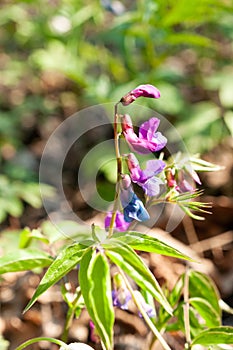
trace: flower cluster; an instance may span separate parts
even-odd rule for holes
[[[142,188],[147,197],[157,196],[160,192],[160,186],[164,184],[164,183],[158,176],[164,169],[166,165],[162,160],[154,159],[147,161],[145,169],[142,169],[134,153],[130,153],[124,157],[130,174],[121,174],[120,186],[120,193],[121,211],[118,210],[115,214],[115,219],[113,228],[119,231],[126,231],[133,220],[142,221],[147,221],[150,217],[143,203],[134,192],[132,183],[136,184]],[[165,147],[167,142],[166,137],[162,135],[162,133],[157,131],[160,123],[159,119],[153,117],[143,123],[139,128],[138,136],[134,130],[131,117],[127,114],[121,116],[121,122],[122,134],[128,144],[131,151],[140,154],[148,154],[159,151]],[[120,101],[124,106],[127,106],[133,102],[139,97],[160,98],[160,91],[154,86],[148,84],[139,86],[122,97]],[[108,213],[105,219],[105,226],[107,230],[110,226],[112,217],[112,213]]]
[[[216,166],[196,158],[192,160],[178,153],[178,154],[165,161],[155,158],[154,153],[163,149],[167,143],[166,137],[158,130],[160,122],[159,118],[153,117],[141,124],[137,133],[135,132],[131,118],[129,114],[119,115],[116,113],[115,118],[115,128],[118,133],[117,121],[120,117],[121,133],[129,147],[130,152],[121,157],[120,150],[116,151],[118,160],[118,191],[114,206],[113,213],[108,213],[105,220],[105,226],[107,230],[111,228],[110,237],[114,229],[123,232],[128,230],[131,223],[135,220],[142,222],[147,221],[150,217],[146,207],[148,204],[152,205],[155,203],[168,202],[177,203],[184,212],[194,218],[199,219],[203,218],[193,215],[190,210],[195,210],[207,213],[204,208],[209,207],[199,202],[191,203],[193,199],[201,193],[196,190],[196,184],[200,185],[201,182],[195,170],[206,171],[214,171],[219,170]],[[138,97],[154,98],[156,99],[160,97],[160,93],[157,88],[148,84],[138,86],[122,97],[116,106],[120,103],[127,106],[135,101]],[[146,155],[151,154],[154,158],[147,161],[144,168],[142,168],[135,154]],[[134,191],[135,184],[142,189],[146,199],[146,206],[141,200]],[[122,173],[122,161],[127,165],[128,173]],[[119,134],[116,133],[115,138],[119,149],[118,139]]]

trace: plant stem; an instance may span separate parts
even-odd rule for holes
[[[186,345],[185,349],[190,349],[191,340],[190,331],[189,309],[189,268],[187,265],[184,278],[184,307],[183,305],[184,313],[184,323],[185,329]]]
[[[69,306],[69,308],[67,314],[65,323],[63,332],[62,337],[61,336],[62,341],[67,342],[68,338],[69,329],[71,325],[71,323],[75,315],[75,310],[79,301],[81,294],[80,290],[72,303],[72,307]]]
[[[63,350],[69,350],[68,345],[62,341],[54,338],[46,337],[37,337],[39,338],[34,338],[29,340],[25,342],[15,349],[16,350],[22,350],[28,346],[34,343],[42,341],[48,341],[56,344],[65,349]]]
[[[120,267],[118,267],[119,270],[122,277],[123,278],[126,285],[132,296],[132,298],[134,302],[139,310],[145,321],[151,330],[162,346],[165,350],[171,350],[171,349],[165,340],[155,326],[143,308],[141,304],[137,298],[135,297],[134,292],[127,278],[124,273]]]
[[[117,180],[113,207],[111,220],[109,228],[108,237],[109,238],[112,236],[113,232],[114,225],[116,217],[116,214],[118,206],[118,201],[120,189],[120,184],[122,169],[122,159],[120,153],[119,144],[118,125],[118,116],[119,118],[117,111],[118,103],[117,103],[114,108],[114,139],[115,149],[117,164]]]

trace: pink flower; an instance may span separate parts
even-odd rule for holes
[[[160,97],[160,92],[157,88],[152,85],[148,84],[144,84],[146,85],[140,85],[126,94],[126,95],[121,98],[120,102],[125,106],[129,105],[130,104],[136,100],[139,97],[144,96],[142,97],[152,98],[156,98],[156,99]]]
[[[198,175],[197,174],[192,168],[191,166],[186,165],[185,168],[178,171],[177,179],[177,183],[176,190],[181,193],[188,192],[193,192],[196,190],[196,186],[195,183],[197,183],[201,186],[201,182]]]
[[[166,172],[166,178],[168,187],[173,188],[180,193],[191,192],[191,193],[195,191],[196,189],[196,183],[200,185],[202,184],[198,175],[194,170],[191,165],[186,162],[185,164],[182,168],[172,169],[168,169]]]
[[[131,150],[140,154],[147,154],[153,152],[158,151],[165,147],[167,140],[160,132],[157,132],[158,127],[160,122],[159,119],[154,117],[145,122],[140,126],[139,131],[138,137],[134,132],[132,122],[130,116],[126,114],[122,118],[122,130],[126,140]]]

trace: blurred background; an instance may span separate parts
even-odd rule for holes
[[[38,172],[40,160],[46,142],[56,127],[72,114],[86,107],[102,103],[118,101],[121,96],[138,85],[149,82],[159,88],[162,96],[159,100],[141,99],[136,103],[155,109],[169,120],[179,132],[190,153],[200,153],[204,159],[226,167],[222,172],[201,176],[207,201],[213,202],[213,215],[198,223],[187,221],[171,235],[196,249],[198,253],[211,260],[219,276],[218,283],[223,295],[229,302],[232,291],[232,261],[233,161],[233,0],[146,0],[127,1],[93,0],[42,0],[14,1],[2,0],[0,8],[0,39],[1,43],[0,62],[1,75],[0,82],[0,238],[2,245],[0,254],[11,249],[19,230],[26,226],[32,228],[40,226],[47,217],[42,206],[38,184]],[[84,220],[90,218],[94,213],[82,202],[76,187],[75,176],[77,169],[73,168],[72,153],[65,165],[65,174],[67,186],[67,195],[75,207],[82,211]],[[81,140],[79,155],[84,154],[95,143],[110,137],[112,130],[97,131],[91,138]],[[99,175],[99,191],[106,192],[112,189],[114,180],[108,166]],[[3,309],[12,310],[9,303],[15,294],[16,279],[5,282],[13,294],[2,298]],[[13,324],[3,322],[2,328],[9,340],[13,334],[21,328],[17,322]],[[47,187],[48,194],[52,195],[53,190]],[[13,310],[11,316],[18,318]],[[195,232],[191,237],[187,232]]]

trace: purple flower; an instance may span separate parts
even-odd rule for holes
[[[153,318],[156,316],[155,312],[151,305],[147,304],[144,300],[144,303],[142,305],[143,308],[146,313],[147,313],[148,317]],[[142,317],[141,313],[139,311],[139,316]]]
[[[132,222],[134,219],[138,221],[145,221],[149,219],[149,214],[145,208],[142,202],[137,196],[134,192],[132,187],[131,184],[131,180],[129,175],[122,175],[122,179],[120,197],[123,208],[124,218],[124,220],[128,223]]]
[[[140,292],[138,291],[134,291],[134,295],[135,295],[137,299],[140,303],[145,312],[147,313],[148,317],[152,318],[156,316],[154,308],[149,304],[147,303],[146,302],[144,298]],[[142,317],[141,313],[139,311],[139,316]]]
[[[128,289],[126,288],[120,288],[117,290],[112,290],[112,295],[113,305],[118,307],[122,309],[123,310],[128,310],[128,303],[131,299],[132,298],[130,293]]]
[[[138,161],[134,154],[130,153],[128,156],[128,166],[130,173],[132,181],[142,187],[145,192],[146,195],[151,196],[155,196],[159,194],[160,190],[160,185],[163,185],[163,181],[157,177],[154,176],[157,175],[163,170],[166,165],[162,160],[151,160],[147,161],[146,165],[146,169],[144,170],[141,169]]]
[[[140,85],[126,94],[126,95],[121,98],[120,102],[125,106],[129,105],[130,104],[136,100],[137,98],[142,96],[145,97],[150,98],[154,98],[156,99],[160,97],[160,92],[157,88],[152,85],[148,84],[143,84],[145,85]]]
[[[115,222],[113,227],[118,231],[122,231],[121,232],[127,231],[128,228],[130,224],[124,220],[124,216],[121,212],[117,211],[116,214]],[[105,218],[105,229],[107,229],[109,228],[112,216],[112,212],[109,212]]]
[[[141,125],[139,129],[139,135],[137,136],[134,132],[132,122],[130,116],[126,114],[122,118],[122,130],[126,140],[132,150],[140,154],[147,154],[153,152],[158,151],[165,147],[167,140],[160,132],[156,132],[158,128],[160,122],[158,118],[153,117],[148,120]]]

